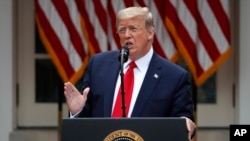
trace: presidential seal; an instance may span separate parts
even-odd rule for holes
[[[141,136],[134,132],[129,130],[117,130],[111,133],[107,136],[105,137],[103,141],[144,141],[144,140]]]

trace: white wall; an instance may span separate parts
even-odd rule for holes
[[[13,46],[14,48],[13,38],[14,34],[13,33],[13,4],[12,0],[0,0],[0,135],[1,141],[9,141],[9,135],[11,130],[12,132],[14,123],[13,124],[13,119],[15,111],[13,106],[15,97],[14,96],[14,76],[15,76],[13,72],[14,70],[14,55]]]
[[[240,46],[239,53],[239,78],[239,82],[238,93],[239,95],[237,103],[238,107],[237,111],[238,121],[239,124],[250,124],[250,109],[249,111],[250,103],[250,53],[250,10],[249,5],[250,7],[250,1],[248,0],[240,0],[240,8],[239,33],[239,48]]]

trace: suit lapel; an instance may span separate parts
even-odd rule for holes
[[[155,52],[154,54],[151,61],[143,82],[140,90],[132,113],[132,117],[136,117],[140,116],[140,114],[145,106],[148,100],[151,96],[161,77],[161,67],[157,60],[158,57]]]
[[[113,98],[116,84],[117,78],[119,71],[120,65],[118,60],[117,62],[117,56],[110,64],[110,66],[105,66],[107,67],[107,71],[105,78],[106,76],[105,82],[103,82],[103,85],[105,85],[104,96],[104,117],[110,117],[111,115],[112,106],[113,102]]]

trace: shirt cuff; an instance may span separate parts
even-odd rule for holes
[[[73,118],[78,117],[81,112],[83,108],[81,108],[77,113],[73,115],[71,112],[70,110],[70,118]]]

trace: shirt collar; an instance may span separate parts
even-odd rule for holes
[[[144,70],[146,71],[149,65],[151,59],[153,55],[153,47],[151,47],[148,53],[142,57],[136,60],[135,62],[139,71],[144,71]],[[131,62],[130,58],[124,65],[126,69],[128,67],[130,62]]]

